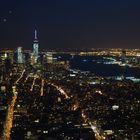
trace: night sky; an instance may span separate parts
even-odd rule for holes
[[[40,45],[40,49],[46,48],[100,48],[110,47],[129,48],[140,48],[140,0],[1,0],[0,3],[0,48],[16,48],[17,46],[21,46],[24,48],[28,48],[32,49],[32,43],[33,39],[34,29],[38,30]]]

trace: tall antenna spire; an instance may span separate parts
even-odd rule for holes
[[[35,40],[37,40],[37,30],[35,28]]]

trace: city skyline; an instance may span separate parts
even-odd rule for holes
[[[127,139],[140,140],[140,135],[139,130],[140,126],[139,119],[140,98],[139,94],[140,88],[140,49],[127,49],[122,51],[122,49],[95,49],[92,51],[67,52],[55,51],[51,52],[47,51],[42,51],[38,54],[35,47],[35,51],[26,51],[22,50],[22,47],[18,47],[17,51],[5,50],[0,51],[0,117],[0,139],[5,140],[28,140],[32,139],[37,140],[48,140],[46,139],[59,140],[121,140]],[[35,40],[33,46],[37,46],[39,41]]]
[[[49,1],[51,0],[43,1],[36,0],[24,1],[11,1],[7,0],[1,2],[0,11],[0,32],[1,48],[16,48],[17,46],[21,46],[28,49],[32,49],[32,45],[34,29],[38,29],[41,49],[54,48],[110,48],[139,48],[140,44],[139,38],[140,26],[139,27],[140,17],[139,18],[140,11],[139,6],[140,2],[134,0],[132,3],[130,0],[116,1],[107,0],[107,1],[102,0],[96,1],[87,1],[83,0],[71,1],[55,1],[57,0]]]
[[[140,140],[140,61],[140,1],[133,0],[26,0],[22,1],[14,0],[2,0],[0,4],[0,140]]]

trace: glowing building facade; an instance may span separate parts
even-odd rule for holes
[[[17,62],[20,64],[24,63],[23,62],[23,58],[22,47],[18,47],[17,50]]]
[[[38,59],[38,49],[39,47],[37,35],[37,30],[35,30],[35,35],[33,45],[33,53],[34,57],[33,55],[34,59],[34,62],[37,63]]]
[[[47,52],[46,54],[47,62],[48,64],[52,64],[53,62],[53,54],[51,52]]]

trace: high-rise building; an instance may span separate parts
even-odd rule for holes
[[[23,62],[23,58],[22,47],[18,47],[17,50],[17,63],[22,64]]]
[[[36,63],[34,53],[30,53],[30,60],[29,61],[31,65],[34,65]]]
[[[125,63],[126,61],[126,50],[122,50],[121,59],[122,57],[122,63]]]
[[[8,54],[8,58],[11,60],[11,64],[15,63],[14,62],[14,53],[13,52]]]
[[[47,63],[52,64],[53,62],[53,54],[51,52],[47,52],[46,55]]]
[[[0,63],[3,64],[5,63],[5,60],[8,56],[6,52],[2,53],[0,55]]]
[[[8,73],[12,65],[11,64],[11,59],[10,58],[6,58],[5,61],[4,66],[5,64],[5,72]]]
[[[37,35],[37,30],[35,30],[35,33],[33,45],[33,50],[34,60],[36,64],[38,60],[38,51],[39,45]]]

